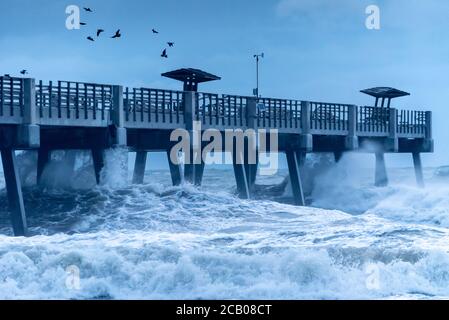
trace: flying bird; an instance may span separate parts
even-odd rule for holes
[[[89,37],[88,35],[87,40],[94,42],[92,41],[96,41],[90,36]]]
[[[84,6],[84,10],[87,12],[93,12],[91,8],[85,7]]]
[[[20,72],[23,76],[24,75],[28,74],[28,71],[24,69],[25,70],[21,70]]]
[[[81,27],[82,26],[86,26],[87,24],[83,22],[80,22]]]
[[[152,29],[152,33],[154,34],[158,34],[160,32],[156,31],[158,30]]]
[[[120,38],[121,36],[120,30],[121,29],[117,30],[114,36],[111,37],[113,38]]]
[[[174,46],[174,42],[167,42],[167,43],[169,47],[173,47]]]
[[[96,34],[98,38],[100,35],[100,34],[104,32],[104,30],[102,29],[98,29]]]
[[[167,51],[168,50],[164,49],[161,55],[162,58],[168,58]]]

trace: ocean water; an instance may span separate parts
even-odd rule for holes
[[[103,175],[104,185],[94,186],[92,168],[78,159],[75,175],[69,180],[64,161],[52,163],[46,171],[43,188],[33,187],[32,168],[26,161],[22,169],[25,184],[24,193],[31,238],[12,238],[7,211],[6,191],[0,191],[0,299],[449,299],[449,175],[433,169],[425,169],[426,189],[416,188],[412,168],[389,170],[391,186],[383,188],[372,187],[373,170],[354,166],[349,160],[330,166],[317,177],[308,199],[309,208],[289,205],[289,186],[284,193],[278,186],[287,174],[283,169],[274,177],[258,177],[257,199],[243,200],[236,197],[232,168],[206,169],[202,188],[185,185],[172,188],[167,170],[147,171],[144,185],[135,186],[128,183],[125,159],[116,154],[110,154]],[[4,185],[1,175],[0,186]]]

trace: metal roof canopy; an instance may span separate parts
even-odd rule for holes
[[[198,84],[200,83],[218,80],[222,78],[199,69],[189,68],[182,68],[172,71],[161,74],[163,75],[161,76],[184,82],[184,91],[198,91]]]
[[[388,101],[387,107],[389,108],[391,103],[391,99],[410,95],[410,93],[393,88],[389,87],[377,87],[373,88],[367,89],[359,91],[361,92],[374,97],[376,98],[375,106],[377,107],[378,105],[379,99],[382,99],[381,107],[384,107],[385,99],[389,100]]]

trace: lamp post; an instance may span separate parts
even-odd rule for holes
[[[257,97],[259,97],[259,62],[260,58],[264,58],[264,53],[260,53],[262,54],[255,54],[254,57],[256,60],[256,89],[253,90],[253,94]]]

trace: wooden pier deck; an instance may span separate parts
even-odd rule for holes
[[[222,132],[228,129],[277,129],[279,139],[278,144],[279,152],[286,152],[295,200],[298,205],[304,205],[300,173],[307,152],[333,152],[338,160],[345,151],[370,152],[376,155],[376,185],[385,185],[387,181],[384,153],[409,153],[413,155],[418,183],[423,184],[420,153],[433,151],[432,126],[432,113],[428,111],[401,110],[348,104],[327,103],[286,99],[262,98],[188,91],[179,91],[145,88],[132,88],[115,85],[59,81],[46,83],[27,78],[0,77],[0,146],[13,227],[15,235],[27,235],[26,219],[14,150],[37,150],[39,155],[37,176],[38,181],[52,150],[74,150],[87,149],[92,151],[97,180],[102,167],[104,150],[120,146],[138,153],[133,182],[142,183],[147,151],[160,151],[169,152],[175,142],[170,141],[170,133],[176,129],[193,130],[194,122],[199,120],[203,130],[214,129]],[[235,163],[234,167],[239,194],[243,197],[250,197],[258,165]],[[183,171],[180,165],[169,162],[173,183],[178,184],[184,179],[200,185],[205,163],[186,165]]]

